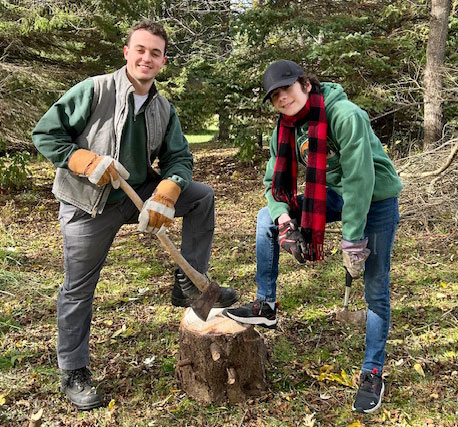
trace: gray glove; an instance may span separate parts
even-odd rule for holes
[[[341,244],[343,256],[343,264],[354,279],[361,275],[365,268],[365,262],[370,255],[370,251],[367,247],[368,239],[367,238],[354,242],[353,242],[342,239]]]

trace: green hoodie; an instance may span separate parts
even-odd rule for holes
[[[341,85],[334,83],[321,83],[322,87],[328,127],[327,140],[328,148],[326,182],[327,186],[342,196],[344,203],[342,214],[342,235],[345,240],[354,241],[362,239],[369,209],[372,202],[399,196],[402,188],[401,182],[391,161],[385,152],[380,141],[372,130],[367,113],[348,99]],[[289,213],[289,206],[285,203],[275,201],[272,194],[271,187],[277,151],[277,128],[274,129],[270,143],[270,149],[271,157],[267,164],[264,180],[265,192],[271,217],[275,221],[282,213]],[[296,151],[298,162],[301,166],[306,166],[308,139],[308,122],[301,127],[296,129]]]

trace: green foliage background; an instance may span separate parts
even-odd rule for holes
[[[274,59],[285,58],[296,61],[325,81],[338,81],[344,86],[350,98],[367,110],[383,142],[405,152],[411,147],[411,140],[421,138],[422,112],[421,82],[428,32],[430,3],[424,0],[414,2],[361,0],[266,1],[262,6],[239,5],[229,0],[212,1],[182,0],[176,1],[142,0],[134,2],[123,0],[42,0],[1,0],[0,8],[0,131],[8,152],[30,147],[30,132],[37,120],[58,97],[73,84],[89,76],[112,71],[123,64],[122,48],[127,30],[134,22],[146,17],[161,21],[166,27],[170,36],[169,65],[158,78],[160,87],[177,107],[186,132],[202,129],[218,114],[220,119],[221,137],[240,146],[242,157],[251,157],[259,140],[268,138],[276,116],[270,106],[261,104],[261,84],[263,71]],[[453,0],[449,26],[447,64],[452,71],[457,64],[457,0]],[[445,120],[455,125],[457,113],[455,94],[448,97],[446,91]],[[444,84],[456,90],[456,76],[451,72]]]
[[[305,276],[285,253],[281,275],[282,327],[268,335],[272,356],[268,374],[272,393],[241,406],[212,405],[204,410],[178,389],[173,374],[182,311],[172,307],[169,300],[173,266],[154,240],[139,237],[131,224],[116,239],[96,291],[97,314],[93,329],[95,373],[111,403],[105,408],[77,416],[59,394],[55,353],[55,286],[62,281],[62,249],[55,220],[59,204],[50,192],[54,170],[48,161],[28,162],[27,150],[33,153],[29,134],[40,117],[69,87],[88,76],[112,71],[123,64],[122,47],[130,24],[145,16],[162,21],[170,35],[169,64],[158,78],[158,85],[175,104],[186,132],[200,129],[219,117],[220,141],[192,148],[196,159],[195,179],[215,188],[217,225],[213,249],[212,275],[219,284],[236,287],[245,302],[254,296],[254,252],[255,214],[265,203],[260,187],[267,151],[248,165],[234,161],[235,148],[225,149],[223,144],[237,144],[242,158],[253,158],[260,137],[265,144],[276,118],[271,106],[262,104],[261,80],[265,68],[276,58],[294,59],[322,79],[340,82],[353,100],[367,109],[383,142],[400,155],[420,146],[422,114],[422,71],[424,67],[430,3],[425,0],[406,1],[366,0],[271,0],[258,7],[239,6],[232,1],[160,0],[0,0],[0,247],[0,373],[0,422],[28,424],[31,414],[45,407],[45,424],[74,425],[184,425],[350,425],[456,425],[457,327],[456,211],[453,204],[454,179],[409,184],[401,199],[403,223],[395,243],[392,274],[393,330],[388,343],[388,388],[383,410],[369,418],[351,413],[364,336],[328,320],[342,303],[343,274],[340,265],[340,234],[329,233],[330,262],[308,268]],[[445,111],[448,131],[457,125],[457,0],[453,0],[448,36]],[[361,284],[356,284],[352,296],[355,308],[364,306]],[[344,368],[351,375],[353,388],[336,381]],[[29,164],[34,185],[26,191],[14,193],[15,185],[30,183]],[[171,225],[172,236],[178,241],[180,223]],[[412,203],[417,195],[430,205]],[[442,203],[435,203],[437,194],[443,195]],[[2,194],[3,187],[14,194]]]

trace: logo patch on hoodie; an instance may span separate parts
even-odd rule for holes
[[[309,140],[307,137],[300,145],[300,153],[301,157],[305,163],[305,164],[307,163],[309,146]]]
[[[298,139],[299,145],[299,151],[301,158],[301,159],[305,165],[307,164],[309,147],[309,141],[308,137],[304,137],[306,138],[300,138]],[[328,164],[331,159],[331,163],[335,162],[334,158],[336,154],[328,145],[327,150],[327,163],[328,170],[331,165]]]

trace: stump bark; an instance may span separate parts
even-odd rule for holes
[[[180,348],[175,372],[182,389],[191,397],[199,402],[208,403],[228,401],[232,403],[244,401],[250,397],[262,395],[266,388],[266,373],[267,351],[262,335],[251,326],[242,325],[220,314],[223,309],[212,309],[206,322],[199,319],[189,307],[185,312],[180,325]]]

